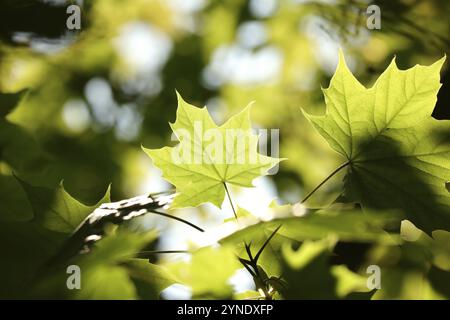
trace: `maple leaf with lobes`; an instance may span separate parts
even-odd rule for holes
[[[258,138],[252,131],[250,120],[250,105],[220,126],[215,124],[206,108],[198,108],[189,104],[177,93],[178,99],[178,105],[176,121],[170,125],[180,143],[174,147],[166,147],[159,149],[143,149],[151,158],[154,165],[162,170],[164,178],[176,187],[177,194],[170,208],[194,207],[204,203],[209,202],[220,208],[223,202],[227,188],[227,183],[243,187],[253,187],[252,182],[256,177],[267,174],[269,170],[283,160],[262,155],[257,152],[258,144]]]
[[[437,98],[437,93],[441,85],[439,72],[446,58],[444,57],[430,66],[417,65],[407,70],[398,70],[394,60],[371,88],[365,88],[353,75],[346,65],[342,52],[340,52],[339,64],[328,88],[323,90],[327,107],[325,116],[305,115],[333,149],[346,158],[346,162],[332,174],[346,168],[347,172],[345,179],[344,194],[348,199],[359,202],[365,207],[403,209],[408,219],[428,233],[436,229],[450,230],[450,196],[444,184],[450,179],[450,121],[436,120],[431,117]]]

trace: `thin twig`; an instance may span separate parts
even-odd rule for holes
[[[227,186],[225,182],[223,182],[224,187],[228,198],[236,220],[238,219],[237,214],[234,207],[229,191]]]
[[[144,259],[148,259],[153,256],[157,254],[189,254],[190,252],[186,250],[156,250],[154,251],[141,251],[132,255],[132,256],[136,256],[138,258]]]
[[[263,245],[256,254],[254,260],[256,264],[261,254],[267,245],[271,240],[277,232],[281,227],[283,225],[279,225],[272,233],[269,237],[264,243]]]
[[[152,251],[141,251],[136,254],[161,254],[178,253],[190,253],[190,251],[186,250],[156,250]]]
[[[188,221],[178,217],[161,212],[160,211],[152,210],[151,211],[149,210],[150,213],[153,213],[170,218],[184,223],[202,232],[204,232],[204,230],[203,229]]]
[[[267,245],[281,227],[281,225],[279,225],[266,240],[259,250],[254,258],[251,252],[251,242],[248,246],[245,242],[244,244],[248,257],[251,259],[249,260],[239,257],[237,258],[245,268],[252,276],[254,280],[256,284],[256,278],[262,287],[257,288],[262,290],[266,300],[272,300],[272,296],[267,289],[266,284],[267,286],[267,280],[263,278],[260,272],[258,265],[258,260],[261,254]]]
[[[350,164],[350,161],[347,161],[341,165],[335,170],[326,178],[316,187],[300,202],[302,204],[308,200],[316,191],[330,179],[341,170]]]

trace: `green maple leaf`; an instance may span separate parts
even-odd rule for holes
[[[250,113],[250,106],[231,118],[221,126],[217,126],[210,116],[206,108],[198,108],[186,103],[178,93],[178,105],[176,121],[170,125],[180,143],[174,147],[167,147],[152,150],[143,148],[145,152],[150,156],[155,166],[162,170],[164,178],[175,186],[178,194],[171,207],[176,208],[195,206],[208,202],[220,207],[228,190],[225,183],[245,187],[252,187],[252,179],[265,174],[281,160],[257,154],[258,137],[251,132]],[[209,142],[201,143],[204,136]]]
[[[450,121],[438,121],[431,117],[440,87],[439,72],[444,62],[445,57],[430,66],[417,66],[403,71],[398,69],[394,60],[371,88],[365,88],[353,75],[347,67],[342,52],[340,54],[339,64],[328,88],[323,90],[327,109],[326,114],[322,116],[306,115],[318,131],[327,141],[332,148],[346,158],[346,162],[330,176],[345,168],[347,169],[344,192],[347,197],[361,203],[364,207],[387,208],[399,208],[404,210],[408,218],[428,233],[438,228],[450,229],[450,196],[445,187],[445,182],[450,179]]]
[[[24,190],[31,206],[34,216],[32,220],[49,230],[64,233],[72,233],[80,223],[102,203],[110,201],[110,190],[109,186],[104,196],[97,204],[90,206],[84,204],[78,201],[74,198],[65,190],[62,181],[59,187],[55,190],[43,187],[32,186],[22,180],[18,179]]]

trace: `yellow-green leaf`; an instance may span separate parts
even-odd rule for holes
[[[437,228],[450,230],[450,195],[445,188],[445,182],[450,179],[450,121],[439,121],[431,118],[440,85],[439,72],[444,62],[444,57],[430,66],[416,66],[407,70],[398,70],[394,60],[371,88],[366,88],[355,78],[346,65],[341,52],[337,69],[328,88],[323,90],[327,107],[326,115],[320,116],[306,115],[317,130],[327,141],[331,147],[346,159],[342,167],[347,169],[345,180],[345,194],[348,199],[359,202],[365,207],[403,209],[408,218],[419,227],[429,233]]]
[[[251,188],[253,179],[264,174],[281,160],[262,155],[257,152],[258,138],[251,130],[250,115],[250,106],[231,118],[221,126],[216,125],[210,116],[206,108],[198,108],[187,103],[178,94],[178,106],[176,122],[170,125],[180,143],[174,147],[165,147],[161,149],[144,149],[153,161],[154,165],[162,170],[164,178],[174,185],[178,193],[171,207],[176,208],[195,206],[209,202],[220,208],[225,196],[225,183]]]

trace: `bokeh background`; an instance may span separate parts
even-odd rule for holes
[[[85,204],[95,204],[112,183],[112,199],[117,200],[145,193],[171,189],[140,147],[157,148],[172,144],[169,123],[175,120],[177,89],[187,102],[201,107],[205,105],[219,124],[253,100],[252,118],[255,128],[280,129],[280,156],[293,159],[283,162],[277,175],[255,180],[256,189],[231,189],[235,201],[244,208],[263,216],[268,205],[275,197],[280,204],[297,202],[342,162],[304,118],[301,109],[317,114],[324,113],[324,102],[320,87],[327,87],[337,63],[339,47],[344,50],[348,65],[364,85],[370,86],[395,55],[399,67],[405,69],[418,63],[428,65],[450,51],[450,2],[446,0],[404,0],[374,1],[381,9],[381,30],[369,30],[366,25],[369,1],[355,0],[306,1],[302,0],[165,0],[133,0],[59,1],[1,0],[0,5],[0,92],[14,92],[29,89],[21,103],[7,117],[9,124],[1,137],[3,157],[0,161],[0,207],[21,211],[29,210],[25,194],[12,173],[36,185],[54,187],[64,180],[65,190]],[[149,227],[157,226],[163,235],[157,244],[160,249],[185,249],[198,247],[215,241],[207,236],[186,232],[186,227],[153,217],[140,221]],[[226,202],[222,210],[206,205],[196,209],[183,210],[180,215],[206,227],[218,225],[233,213]],[[338,175],[310,200],[310,206],[323,206],[337,197],[342,177]],[[439,119],[449,119],[449,69],[444,67],[442,78],[443,84],[434,116]],[[66,6],[71,3],[81,5],[81,30],[69,31],[66,27]]]

